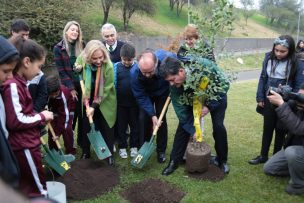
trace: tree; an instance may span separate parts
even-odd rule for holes
[[[104,17],[103,20],[103,24],[107,23],[110,9],[112,5],[115,0],[101,0],[101,2],[103,10]]]
[[[156,5],[155,1],[151,0],[150,1],[142,0],[122,0],[122,5],[121,10],[122,8],[123,18],[124,30],[127,31],[128,29],[130,19],[135,12],[138,12],[144,14],[152,15],[155,13],[156,9]]]
[[[169,6],[171,11],[173,11],[175,3],[176,3],[176,0],[169,0]]]
[[[176,4],[176,10],[177,16],[180,16],[180,14],[184,5],[189,1],[186,0],[175,0]]]
[[[254,5],[254,1],[252,0],[240,0],[240,2],[243,6],[242,15],[244,16],[246,24],[247,25],[248,18],[254,14],[254,10],[253,12],[252,7]]]

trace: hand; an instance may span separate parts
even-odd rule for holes
[[[267,97],[271,103],[277,106],[281,106],[284,102],[284,101],[281,95],[277,93],[276,92],[271,90],[270,93],[272,94],[268,96]]]
[[[91,117],[89,116],[93,117],[95,109],[91,107],[88,107],[86,110],[87,117]]]
[[[156,126],[160,127],[162,122],[161,121],[158,125],[158,118],[155,116],[152,117],[153,129],[157,128],[156,127]]]
[[[74,65],[74,71],[79,73],[80,71],[81,73],[82,67],[80,64],[76,63]]]
[[[59,140],[59,136],[54,135],[52,138],[53,141],[56,142],[54,141]]]
[[[264,102],[258,102],[258,106],[262,107],[263,109],[264,107]]]
[[[209,113],[209,108],[205,106],[203,106],[201,114],[201,117],[203,117]]]
[[[41,112],[44,116],[46,121],[48,121],[53,120],[54,116],[53,118],[53,112],[45,110]]]
[[[192,141],[195,142],[196,142],[196,133],[194,133],[192,137]]]
[[[78,95],[77,97],[78,94],[76,90],[71,90],[71,94],[73,98],[73,100],[78,101]]]

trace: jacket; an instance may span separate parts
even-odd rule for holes
[[[26,80],[22,78],[16,74],[13,78],[6,81],[3,86],[3,99],[6,109],[6,123],[9,134],[8,140],[13,150],[21,150],[36,147],[40,145],[40,134],[39,125],[45,124],[45,118],[43,114],[34,112],[32,99],[26,85]]]

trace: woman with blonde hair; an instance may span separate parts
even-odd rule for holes
[[[82,76],[84,81],[85,93],[82,100],[85,107],[88,103],[90,107],[86,111],[87,116],[83,116],[83,131],[81,139],[82,157],[85,158],[90,158],[90,143],[86,135],[90,130],[90,126],[88,117],[92,115],[96,130],[100,131],[113,155],[114,129],[114,125],[116,121],[117,102],[116,97],[116,93],[114,83],[114,74],[113,65],[106,48],[99,39],[89,41],[84,50],[78,58],[76,62],[77,66],[82,67]],[[114,160],[111,156],[108,160],[109,165],[114,165]]]
[[[80,99],[81,97],[81,91],[78,74],[79,70],[74,66],[76,59],[84,49],[84,43],[82,39],[82,32],[79,23],[75,21],[69,21],[65,26],[63,32],[62,40],[54,46],[53,52],[54,54],[54,60],[60,77],[61,83],[65,86],[70,89],[73,98],[76,102],[76,107],[73,122],[73,130],[75,129],[76,123],[78,119],[78,127],[77,132],[78,136],[81,136],[82,130],[82,116],[81,118],[82,104]],[[77,138],[78,145],[80,143],[78,138]]]

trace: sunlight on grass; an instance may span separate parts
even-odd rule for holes
[[[158,164],[156,158],[156,153],[154,153],[144,168],[140,170],[133,168],[130,164],[130,158],[123,160],[116,154],[117,166],[121,175],[120,180],[120,184],[111,191],[104,195],[93,200],[80,201],[84,203],[111,202],[127,202],[118,195],[129,186],[145,179],[152,178],[158,178],[168,182],[183,190],[186,194],[182,201],[187,203],[204,202],[300,202],[304,202],[304,197],[290,196],[283,191],[288,182],[288,178],[281,178],[266,176],[262,170],[262,165],[254,166],[248,164],[247,161],[257,155],[260,149],[262,129],[262,117],[255,112],[256,103],[255,100],[255,94],[257,86],[257,80],[251,82],[237,83],[231,85],[228,96],[228,108],[226,114],[225,124],[228,132],[229,146],[229,156],[228,161],[232,171],[222,181],[218,182],[200,181],[192,179],[185,175],[184,166],[180,166],[172,175],[165,177],[160,174],[166,164]],[[167,115],[168,122],[169,138],[167,154],[168,159],[172,147],[172,143],[177,124],[177,119],[171,105]],[[209,115],[206,120],[206,141],[211,146],[214,154],[213,144],[212,129]]]

